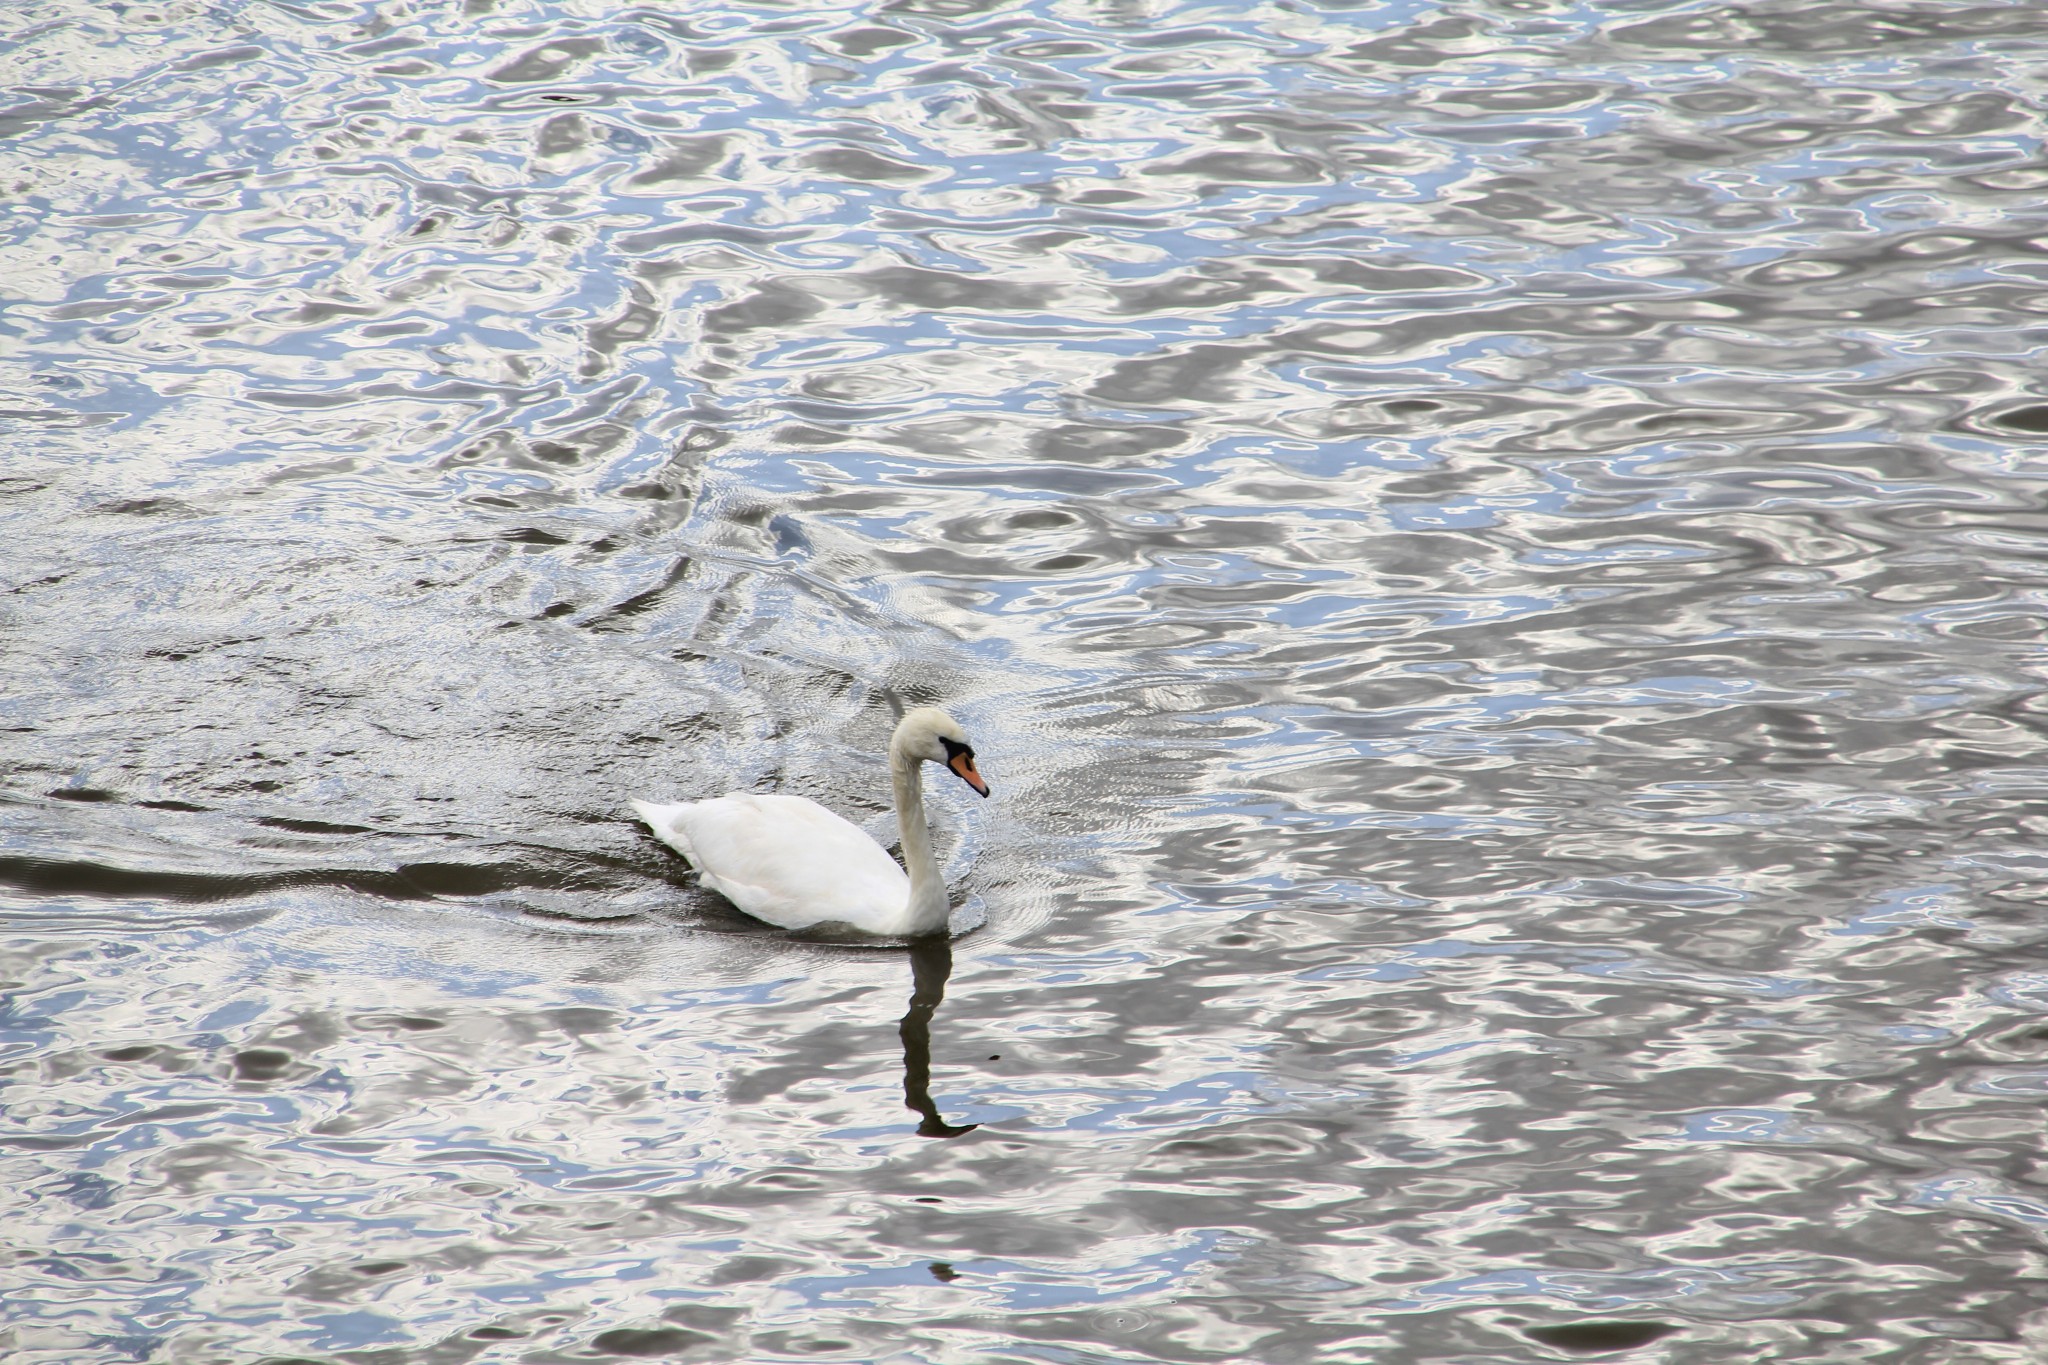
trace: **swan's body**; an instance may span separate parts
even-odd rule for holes
[[[982,795],[987,795],[962,728],[941,710],[921,708],[905,715],[890,739],[889,761],[906,872],[870,836],[819,804],[799,796],[740,793],[670,806],[634,800],[632,804],[659,839],[685,857],[698,870],[700,881],[754,917],[788,930],[837,923],[875,935],[914,937],[946,931],[950,912],[945,885],[933,854],[923,804],[921,763],[944,763]]]

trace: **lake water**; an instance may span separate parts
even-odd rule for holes
[[[985,1365],[1749,1360],[1985,1365],[2048,1355],[2048,640],[2048,10],[2028,0],[1021,0],[656,4],[28,0],[0,57],[0,1082],[0,1354],[12,1365],[446,1365],[651,1359]],[[995,797],[930,784],[962,935],[914,952],[796,942],[739,918],[628,817],[627,798],[798,791],[892,837],[881,752],[896,705],[942,702],[970,729]]]

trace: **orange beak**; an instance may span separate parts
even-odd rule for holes
[[[967,753],[960,753],[948,760],[947,766],[981,796],[986,798],[989,794],[989,788],[976,769],[972,756]]]

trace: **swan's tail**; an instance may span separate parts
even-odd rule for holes
[[[630,804],[655,835],[659,839],[695,864],[696,857],[681,823],[676,817],[688,808],[688,803],[665,805],[633,799]]]

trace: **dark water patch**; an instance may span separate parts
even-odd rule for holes
[[[680,1355],[694,1347],[710,1344],[715,1339],[704,1333],[670,1327],[642,1329],[616,1329],[602,1333],[592,1339],[592,1348],[608,1355],[632,1358],[660,1358]]]
[[[277,1079],[291,1067],[294,1060],[291,1053],[273,1049],[258,1048],[237,1052],[233,1058],[234,1073],[240,1079],[254,1081],[268,1081]]]
[[[410,1015],[373,1015],[360,1017],[353,1022],[363,1027],[393,1027],[410,1032],[432,1031],[447,1027],[446,1020]]]
[[[536,527],[522,527],[502,533],[499,538],[510,543],[524,544],[547,547],[559,546],[571,543],[568,538]]]
[[[254,823],[267,827],[277,828],[299,833],[326,835],[348,835],[374,833],[371,827],[291,817],[258,817]]]
[[[2048,405],[2029,405],[2005,410],[1987,418],[1988,425],[2001,430],[2029,435],[2048,434]]]
[[[0,855],[0,884],[40,895],[210,903],[257,897],[282,890],[325,887],[392,900],[488,897],[521,890],[603,890],[617,885],[611,876],[568,867],[555,871],[505,864],[415,862],[392,869],[305,868],[252,873],[202,873],[132,868],[108,864],[17,855]]]
[[[659,583],[635,593],[597,612],[582,623],[588,629],[600,631],[615,628],[615,623],[622,623],[657,607],[672,590],[687,579],[693,561],[685,555],[668,566]]]
[[[98,510],[113,515],[148,517],[172,516],[187,517],[200,515],[197,510],[174,498],[155,497],[155,498],[121,500],[102,505]]]
[[[1600,1354],[1631,1350],[1649,1344],[1681,1329],[1673,1325],[1653,1322],[1616,1320],[1586,1322],[1525,1328],[1526,1335],[1541,1344],[1577,1354]]]

